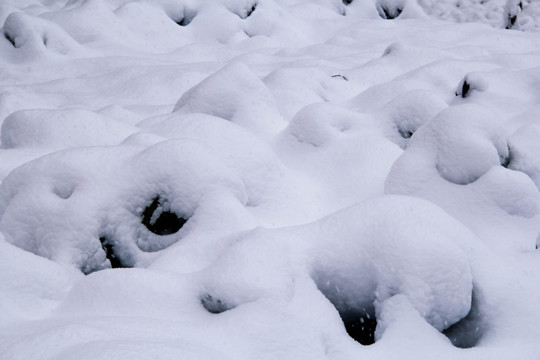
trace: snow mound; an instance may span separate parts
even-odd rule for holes
[[[266,133],[279,127],[279,112],[271,94],[262,82],[244,65],[240,63],[232,63],[204,80],[184,94],[174,107],[174,111],[179,111],[184,114],[189,113],[203,113],[219,117],[228,120],[256,133]],[[261,114],[265,115],[262,119]]]
[[[4,148],[46,147],[61,148],[67,148],[85,146],[96,146],[117,145],[138,130],[113,119],[108,118],[89,111],[88,110],[25,110],[13,113],[4,120],[1,131],[1,141]]]

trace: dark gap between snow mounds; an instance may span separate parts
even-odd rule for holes
[[[363,345],[370,345],[375,343],[375,332],[377,325],[377,320],[374,308],[363,308],[358,311],[353,311],[344,313],[339,312],[348,335],[356,341]]]
[[[399,17],[403,10],[403,6],[400,6],[396,4],[391,3],[389,4],[385,1],[379,1],[377,2],[376,7],[380,17],[383,19],[391,20],[396,18]]]
[[[442,332],[451,342],[456,347],[466,349],[475,347],[483,336],[484,330],[484,326],[482,323],[477,296],[473,290],[471,305],[471,308],[468,315]]]
[[[103,234],[99,239],[103,250],[104,250],[106,258],[108,259],[110,263],[112,268],[127,268],[131,267],[123,262],[117,255],[115,251],[115,241],[104,235]]]
[[[335,308],[338,312],[346,331],[351,338],[363,345],[370,345],[375,343],[375,331],[377,327],[377,320],[374,302],[375,298],[373,293],[360,295],[356,292],[354,298],[339,290],[339,286],[331,285],[335,283],[328,274],[322,273],[317,273],[312,275],[317,288]],[[348,286],[355,286],[353,283]],[[360,300],[359,296],[363,297]]]
[[[499,157],[500,165],[505,168],[509,168],[510,165],[512,161],[512,151],[510,147],[508,145],[508,155],[500,154],[499,153]]]
[[[471,85],[465,77],[455,93],[455,97],[456,96],[463,98],[466,98],[470,95],[471,91],[475,88],[471,88]]]
[[[228,9],[242,19],[246,19],[251,16],[256,9],[257,9],[258,3],[256,2],[254,2],[246,8],[240,9]]]
[[[141,223],[146,226],[147,229],[153,233],[159,235],[169,235],[178,232],[187,221],[188,220],[178,216],[176,213],[169,211],[167,202],[162,199],[160,195],[156,195],[148,206],[144,210],[141,215]]]
[[[486,91],[488,88],[487,82],[483,79],[481,75],[476,73],[469,73],[460,81],[455,92],[455,97],[460,97],[464,99],[472,95],[473,91],[482,92]]]
[[[11,35],[11,34],[8,33],[4,31],[4,35],[5,39],[7,39],[11,44],[14,48],[18,48],[17,47],[15,40]]]
[[[364,302],[353,305],[346,300],[340,297],[339,293],[334,293],[328,288],[316,282],[318,290],[333,304],[340,316],[346,331],[350,337],[359,343],[366,346],[375,343],[375,334],[377,327],[377,318],[374,298],[364,297]],[[467,315],[456,323],[441,332],[450,340],[455,347],[462,348],[471,348],[476,346],[482,337],[484,332],[484,325],[481,318],[478,301],[478,295],[473,288],[471,303],[471,307]]]
[[[398,131],[401,137],[405,139],[410,139],[414,133],[415,132],[413,132],[409,130],[404,130],[400,128]]]
[[[178,25],[183,27],[189,25],[197,15],[198,14],[194,11],[189,9],[184,9],[183,13],[181,16],[169,15],[170,18]]]
[[[505,29],[514,29],[518,16],[523,10],[524,6],[522,1],[521,1],[515,6],[511,7],[511,5],[507,4],[506,11],[505,25]]]

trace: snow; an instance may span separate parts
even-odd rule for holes
[[[540,147],[540,36],[540,2],[532,0],[372,0],[366,1],[308,0],[3,0],[0,11],[0,359],[273,359],[540,359],[540,252]]]

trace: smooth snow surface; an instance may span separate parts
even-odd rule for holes
[[[0,360],[275,359],[402,359],[540,360],[540,54],[540,1],[530,0],[2,0],[0,4]]]

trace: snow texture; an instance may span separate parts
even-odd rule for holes
[[[0,9],[0,360],[125,359],[449,359],[540,359],[540,95],[540,1],[526,0],[2,0]]]

